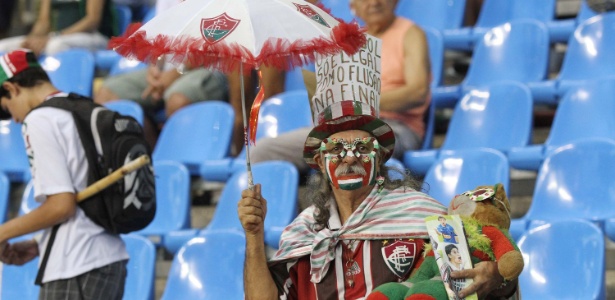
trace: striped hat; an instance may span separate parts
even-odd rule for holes
[[[25,70],[31,67],[40,67],[35,55],[32,51],[25,49],[20,49],[8,53],[0,57],[0,85],[4,83],[7,80],[11,78]]]
[[[321,145],[322,140],[335,133],[348,130],[360,130],[368,132],[376,138],[383,151],[383,158],[386,162],[392,155],[395,144],[395,137],[391,127],[379,118],[380,88],[381,84],[380,75],[380,51],[382,44],[382,40],[366,34],[366,43],[358,52],[351,56],[344,53],[323,57],[318,57],[315,64],[316,87],[310,101],[315,126],[309,134],[304,145],[304,159],[309,166],[315,169],[319,169],[318,165],[314,160],[314,156]],[[310,92],[310,87],[306,86]]]

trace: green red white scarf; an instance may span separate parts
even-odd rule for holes
[[[425,194],[406,187],[401,187],[394,190],[385,190],[379,191],[379,186],[375,185],[371,192],[356,210],[338,230],[332,230],[328,228],[316,231],[314,217],[315,206],[311,206],[302,212],[282,233],[279,250],[270,261],[275,262],[298,258],[309,254],[311,263],[311,281],[318,284],[326,274],[330,264],[335,256],[335,250],[341,240],[370,240],[404,238],[429,238],[423,218],[436,214],[446,214],[446,208],[434,199]],[[338,218],[334,200],[331,198],[332,206],[332,217]]]

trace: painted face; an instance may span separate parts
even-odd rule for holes
[[[357,138],[352,141],[347,141],[343,139],[331,138],[323,139],[320,150],[324,158],[327,177],[334,187],[346,190],[354,190],[367,185],[372,185],[375,183],[376,171],[376,155],[379,148],[378,141],[373,137],[367,137],[363,138]],[[356,157],[360,164],[341,164],[342,160],[346,157]]]

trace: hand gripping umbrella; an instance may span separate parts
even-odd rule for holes
[[[109,46],[123,56],[154,64],[163,55],[176,64],[187,64],[193,67],[200,66],[217,69],[224,72],[240,71],[246,73],[263,65],[283,70],[288,70],[314,61],[316,55],[331,55],[344,51],[349,54],[354,54],[365,42],[365,36],[357,23],[347,23],[335,18],[319,7],[301,0],[186,0],[161,13],[145,24],[132,24],[124,36],[112,38]],[[249,187],[253,186],[249,154],[249,143],[254,144],[259,107],[264,95],[262,84],[251,110],[248,130],[243,89],[243,75],[241,85],[243,118],[246,137],[246,158]]]

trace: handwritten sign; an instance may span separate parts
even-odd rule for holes
[[[315,121],[322,111],[333,103],[343,101],[355,101],[367,103],[379,113],[379,104],[381,85],[380,73],[381,71],[381,49],[382,43],[380,39],[366,34],[367,40],[366,44],[354,55],[350,56],[343,52],[332,56],[318,57],[315,63],[316,83],[316,90],[312,99],[313,116]]]

